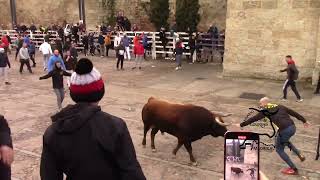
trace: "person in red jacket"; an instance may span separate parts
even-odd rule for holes
[[[134,67],[131,69],[137,69],[135,68],[139,67],[139,69],[141,69],[141,65],[143,60],[144,54],[144,48],[142,44],[140,42],[140,37],[136,46],[135,44],[135,46],[136,60],[135,58],[136,63]]]
[[[6,54],[8,51],[9,45],[9,41],[6,35],[3,35],[1,39],[2,45],[5,50]]]

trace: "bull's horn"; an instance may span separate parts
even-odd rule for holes
[[[224,126],[228,126],[232,124],[225,123],[220,120],[220,117],[215,117],[215,120],[219,125]]]
[[[227,113],[229,114],[220,114],[221,117],[227,117],[233,115],[232,113]]]

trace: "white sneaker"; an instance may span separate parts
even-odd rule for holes
[[[182,68],[181,66],[177,68],[179,68],[180,71]]]
[[[301,99],[296,100],[296,102],[303,102],[304,99],[301,98]]]
[[[281,101],[285,102],[289,101],[287,99],[283,98],[282,97]]]
[[[176,67],[175,69],[176,71],[179,70],[179,67]]]

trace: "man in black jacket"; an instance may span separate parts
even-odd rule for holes
[[[295,134],[296,128],[294,123],[290,116],[292,116],[303,122],[305,127],[309,127],[309,123],[305,119],[305,118],[298,113],[282,105],[271,104],[269,98],[265,97],[260,100],[260,107],[267,111],[271,112],[270,120],[276,125],[279,129],[277,133],[275,145],[276,147],[276,151],[283,161],[285,161],[290,167],[283,170],[282,169],[282,173],[292,175],[298,174],[298,170],[295,165],[291,160],[284,150],[285,146],[287,146],[299,157],[302,162],[306,159],[295,146],[289,141],[291,137]],[[267,116],[261,112],[256,115],[241,123],[239,127],[243,127],[262,119]]]
[[[125,122],[119,118],[102,111],[98,103],[104,97],[104,83],[99,72],[93,66],[92,62],[87,59],[80,59],[71,78],[70,96],[77,104],[68,106],[52,117],[53,124],[47,128],[43,138],[43,148],[41,160],[40,173],[42,180],[63,180],[63,174],[66,174],[68,180],[130,180],[144,180],[146,179],[137,160],[134,147]]]
[[[13,161],[13,148],[11,136],[11,132],[7,122],[5,118],[1,115],[0,116],[0,179],[3,180],[10,180],[11,178],[11,165]]]
[[[287,79],[284,84],[283,89],[283,99],[281,100],[286,101],[287,99],[287,89],[290,85],[293,92],[294,92],[297,98],[297,102],[302,102],[303,100],[300,95],[296,87],[295,79],[296,80],[297,80],[299,75],[299,72],[296,67],[295,64],[294,59],[293,61],[292,56],[288,55],[287,57],[286,55],[286,61],[288,65],[286,69],[280,70],[280,72],[287,72]]]

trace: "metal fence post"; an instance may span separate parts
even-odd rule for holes
[[[154,59],[155,61],[156,57],[156,32],[153,32],[152,35],[152,59]]]

